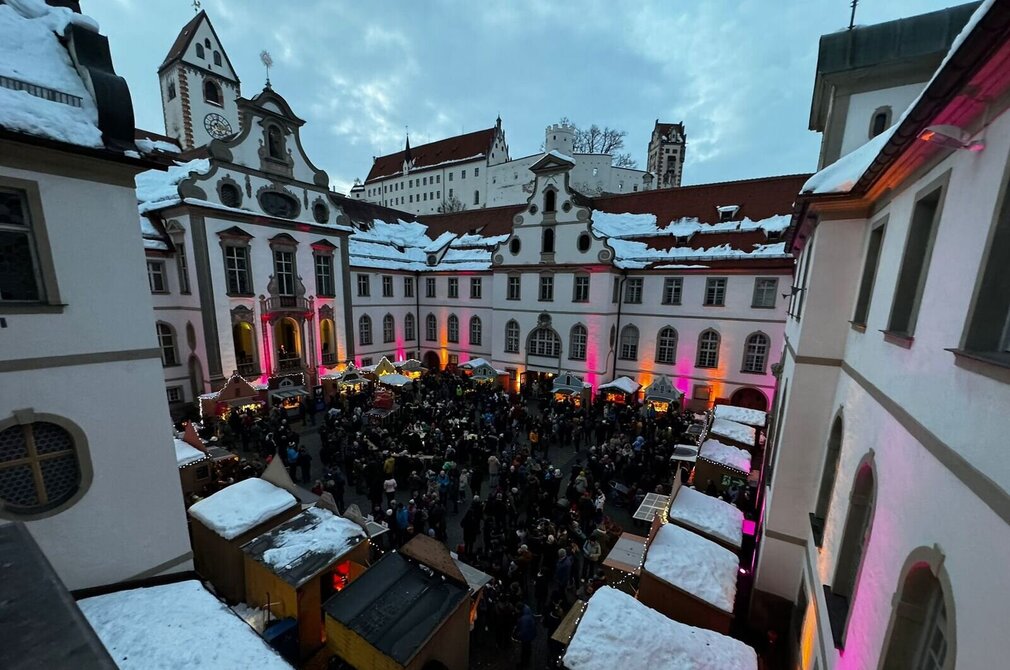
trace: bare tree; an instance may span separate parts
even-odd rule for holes
[[[437,210],[440,213],[452,213],[464,211],[466,209],[466,205],[454,194],[445,199],[444,198]]]
[[[575,127],[575,134],[573,150],[576,153],[588,153],[609,154],[613,156],[615,166],[633,168],[637,167],[637,162],[631,157],[630,153],[618,151],[624,148],[624,140],[628,132],[607,126],[601,128],[595,123],[586,128]],[[574,125],[567,117],[562,117],[560,123]]]

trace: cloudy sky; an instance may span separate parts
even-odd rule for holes
[[[806,129],[819,35],[847,26],[850,0],[598,0],[562,2],[547,0],[379,0],[372,2],[332,0],[202,0],[241,80],[243,96],[253,97],[265,82],[259,53],[266,48],[273,56],[272,85],[307,122],[302,131],[303,144],[314,162],[329,173],[333,186],[345,192],[356,177],[365,178],[373,157],[401,149],[408,125],[413,145],[491,126],[500,113],[513,158],[539,150],[545,126],[566,115],[578,124],[598,123],[627,130],[626,147],[644,170],[647,142],[655,120],[685,121],[688,137],[684,184],[690,184],[809,171],[815,167],[819,136]],[[188,0],[82,0],[82,9],[96,19],[110,39],[117,72],[129,80],[138,127],[164,132],[156,71],[181,27],[195,13]],[[956,0],[861,0],[856,24],[870,24],[959,4]]]

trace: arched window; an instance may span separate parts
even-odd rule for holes
[[[283,142],[283,138],[281,130],[277,125],[269,125],[267,132],[268,155],[272,158],[283,160],[284,156]]]
[[[33,515],[51,511],[74,500],[90,480],[90,468],[85,475],[81,467],[88,468],[82,432],[79,439],[64,427],[50,421],[40,420],[29,411],[21,411],[16,414],[14,419],[2,422],[10,425],[0,431],[0,507],[8,515]],[[85,455],[83,461],[80,455],[82,451]]]
[[[450,314],[447,320],[447,341],[454,343],[459,343],[459,321],[455,314]]]
[[[824,526],[828,512],[837,472],[843,437],[843,421],[840,414],[835,419],[830,432],[814,511],[811,515],[811,525],[816,546],[821,547]]]
[[[743,364],[743,372],[756,373],[764,374],[766,371],[767,357],[769,345],[769,338],[764,334],[759,332],[751,334],[746,340]]]
[[[514,320],[510,320],[506,323],[505,332],[505,340],[504,349],[506,353],[519,353],[520,328],[518,322]]]
[[[671,327],[664,327],[659,332],[657,337],[656,354],[656,362],[660,363],[673,364],[676,357],[677,333],[675,329]]]
[[[222,104],[222,95],[220,87],[213,81],[207,78],[204,82],[204,97],[205,101],[211,104],[221,106]]]
[[[322,352],[322,364],[329,365],[336,363],[336,339],[334,323],[331,319],[324,318],[320,320],[320,337]]]
[[[701,368],[717,368],[719,364],[719,356],[720,336],[718,332],[714,330],[709,329],[702,332],[699,337],[696,367]]]
[[[426,341],[437,341],[437,318],[432,314],[428,314],[426,318]]]
[[[395,326],[394,317],[390,314],[388,314],[383,317],[383,339],[384,343],[389,343],[395,341]]]
[[[620,337],[619,352],[619,358],[623,360],[637,360],[638,353],[639,333],[638,328],[630,324],[622,328]]]
[[[205,49],[203,45],[198,43],[195,50],[197,57],[201,59],[205,59]]]
[[[555,233],[554,229],[549,227],[543,229],[542,236],[542,253],[554,253],[555,249]]]
[[[179,364],[174,331],[169,324],[162,322],[156,324],[158,340],[163,364],[164,367],[175,366]]]
[[[415,318],[412,313],[407,313],[404,318],[404,333],[405,341],[410,342],[415,340],[416,336]]]
[[[944,592],[944,585],[937,573],[942,571],[943,556],[935,549],[923,547],[913,552],[905,566],[910,564],[895,600],[889,632],[884,646],[882,670],[904,670],[908,668],[935,670],[948,670],[954,667],[956,634],[952,610],[948,610],[948,596]]]
[[[857,471],[849,500],[849,507],[838,551],[833,583],[830,589],[829,618],[836,648],[843,649],[851,605],[855,594],[861,566],[870,537],[875,499],[875,476],[870,456],[863,459]]]
[[[556,192],[552,190],[547,190],[544,195],[544,212],[556,212]]]
[[[238,374],[245,376],[254,374],[258,371],[256,363],[256,354],[255,333],[252,324],[244,321],[233,325],[233,344],[235,352]]]
[[[890,126],[891,114],[891,109],[888,105],[875,110],[871,118],[869,137],[872,138],[880,134]]]
[[[215,65],[220,66],[222,65],[222,59],[221,55],[219,51],[215,50],[213,53],[213,61]]]
[[[581,324],[576,324],[571,328],[570,335],[569,358],[573,360],[585,360],[587,349],[587,330],[585,326]]]
[[[474,315],[470,320],[470,336],[469,340],[471,345],[480,346],[482,341],[482,324],[480,318]]]
[[[551,328],[541,327],[533,331],[530,336],[528,346],[528,354],[533,355],[556,358],[560,356],[560,339]]]
[[[364,345],[372,345],[372,323],[370,318],[368,315],[364,315],[359,318],[359,344]]]
[[[473,204],[478,206],[479,202],[480,196],[479,190],[475,190],[474,193]]]

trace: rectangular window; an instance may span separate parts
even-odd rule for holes
[[[275,250],[274,254],[275,276],[277,284],[277,293],[281,296],[295,296],[295,282],[294,253],[290,251]]]
[[[449,172],[448,175],[448,181],[453,181],[453,172]],[[450,196],[451,194],[451,189],[450,191]]]
[[[440,175],[436,175],[435,177],[436,183],[440,184]]]
[[[404,277],[403,281],[404,289],[404,298],[414,298],[414,279],[411,277]]]
[[[428,315],[426,322],[426,341],[437,341],[437,319],[432,315]]]
[[[475,167],[474,170],[474,177],[478,177],[479,175],[479,167]]]
[[[166,388],[168,403],[178,403],[183,401],[183,391],[182,387],[178,386],[170,387]]]
[[[392,276],[384,275],[382,277],[382,297],[393,297],[393,280]]]
[[[422,180],[422,185],[426,186],[427,184],[427,177],[423,177]]]
[[[167,288],[164,273],[164,263],[161,261],[155,261],[147,260],[147,269],[150,291],[153,293],[167,293]]]
[[[926,279],[936,231],[942,188],[938,188],[915,203],[899,274],[887,330],[893,333],[910,337],[914,332],[919,308]]]
[[[778,278],[756,278],[752,300],[752,308],[775,308]]]
[[[366,274],[357,274],[357,293],[358,297],[370,297],[370,277]]]
[[[448,354],[448,366],[453,366],[453,367],[458,365],[458,354]]]
[[[392,317],[387,316],[383,320],[383,339],[384,343],[389,343],[395,341],[395,323]]]
[[[708,278],[706,281],[706,289],[704,301],[704,306],[724,306],[727,281],[727,278]]]
[[[227,285],[228,293],[234,295],[247,295],[252,293],[249,271],[249,260],[248,247],[242,246],[226,246],[225,251]]]
[[[436,298],[436,281],[434,277],[426,277],[426,298]]]
[[[683,278],[679,277],[668,277],[664,279],[664,285],[662,299],[662,304],[667,305],[680,305],[681,301],[683,284]]]
[[[423,193],[423,201],[427,201],[428,197],[428,195],[427,193]]]
[[[409,203],[413,203],[414,199],[414,198],[413,194],[410,194],[409,197]]]
[[[482,295],[482,278],[470,278],[470,299],[481,299]]]
[[[474,194],[474,199],[473,204],[475,205],[479,204],[479,191],[475,189]]]
[[[879,225],[871,231],[862,273],[853,320],[855,324],[866,325],[867,318],[872,296],[886,224],[886,222]]]
[[[181,294],[191,294],[190,283],[188,273],[188,261],[186,253],[185,241],[181,239],[175,242],[177,269]]]
[[[507,279],[507,300],[520,300],[521,298],[520,280],[521,280],[520,276],[509,275]]]
[[[361,358],[361,364],[364,368],[373,364],[373,360],[371,357]]]
[[[316,254],[315,259],[316,283],[316,289],[317,295],[329,297],[334,296],[333,265],[333,257],[328,254]]]
[[[463,169],[461,171],[461,179],[465,179],[466,177],[466,171],[467,170]]]
[[[625,301],[628,304],[639,304],[642,302],[643,278],[629,278],[626,280]]]
[[[459,293],[458,278],[450,277],[448,280],[448,298],[459,298]]]
[[[615,277],[613,282],[612,301],[615,305],[619,302],[620,292],[620,277]]]
[[[540,276],[539,293],[539,300],[543,302],[553,301],[554,281],[553,275]]]
[[[702,400],[707,402],[711,400],[712,391],[712,387],[707,385],[694,385],[693,390],[693,399],[698,400]]]
[[[574,279],[574,283],[573,302],[589,302],[590,286],[590,275],[576,275]]]

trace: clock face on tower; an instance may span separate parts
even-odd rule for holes
[[[216,113],[208,113],[204,120],[204,125],[207,132],[211,137],[218,139],[232,135],[232,129],[230,124],[227,119],[220,114]]]

